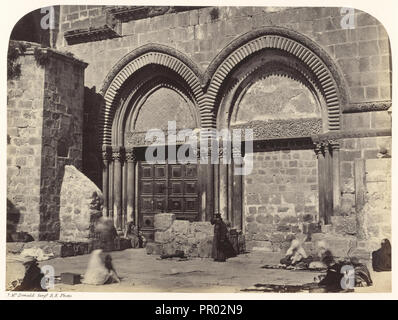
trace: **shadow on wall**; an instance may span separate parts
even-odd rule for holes
[[[55,160],[55,168],[46,168],[44,164],[47,161],[42,161],[41,178],[40,207],[39,241],[53,241],[59,239],[60,231],[60,194],[64,171],[64,166],[69,163],[68,159],[58,157],[54,152]]]
[[[17,226],[20,222],[21,218],[21,214],[20,212],[12,202],[7,198],[7,242],[13,241],[12,240],[12,235],[16,233]]]
[[[100,188],[102,188],[102,161],[98,122],[98,117],[100,113],[100,107],[104,101],[103,96],[96,92],[96,88],[95,86],[91,88],[85,87],[84,90],[84,108],[83,131],[83,173]]]

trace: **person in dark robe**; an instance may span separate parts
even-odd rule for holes
[[[323,263],[327,266],[326,276],[320,281],[318,285],[323,288],[327,292],[337,292],[342,291],[341,281],[344,276],[341,272],[342,264],[335,261],[335,260],[330,250],[326,250],[322,255],[321,259]]]
[[[223,221],[220,214],[215,214],[215,215],[211,222],[214,226],[214,233],[212,249],[212,256],[214,261],[221,262],[225,262],[228,258],[236,256],[236,253],[233,247],[228,238],[228,230],[227,226]]]
[[[40,268],[36,259],[32,257],[28,257],[26,261],[23,264],[25,268],[25,274],[21,284],[14,288],[13,291],[47,291],[47,289],[42,287],[42,280],[44,276]]]
[[[384,239],[381,244],[381,248],[377,250],[372,252],[372,266],[374,271],[378,272],[387,271],[391,271],[391,245],[389,240],[388,239]]]

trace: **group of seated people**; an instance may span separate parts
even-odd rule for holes
[[[324,287],[327,292],[337,292],[346,289],[342,284],[342,280],[345,276],[347,280],[349,275],[353,277],[353,287],[372,286],[372,281],[369,270],[364,263],[360,263],[358,258],[354,257],[349,257],[336,260],[324,241],[319,241],[316,246],[316,254],[312,255],[307,255],[301,243],[298,239],[293,239],[291,244],[284,257],[280,260],[280,264],[286,267],[293,266],[299,269],[326,269],[326,275],[319,283],[319,287]],[[388,239],[384,239],[381,244],[381,248],[372,253],[372,264],[373,270],[377,272],[382,271],[391,271],[391,245]],[[351,275],[347,273],[350,268],[352,271]],[[347,289],[352,289],[349,285]]]

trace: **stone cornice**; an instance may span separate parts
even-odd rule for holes
[[[77,29],[64,32],[64,37],[68,44],[71,45],[80,43],[98,41],[108,39],[116,38],[121,36],[116,29],[108,25],[104,25],[99,27],[92,27],[81,29]]]
[[[316,135],[312,135],[311,137],[314,142],[318,142],[327,141],[327,142],[334,141],[342,139],[351,138],[363,138],[367,137],[386,136],[392,136],[392,130],[388,128],[383,129],[374,129],[354,130],[334,131],[336,132],[330,131],[325,133],[321,133]]]
[[[390,100],[385,100],[383,101],[361,102],[352,103],[345,106],[343,112],[344,113],[354,113],[362,112],[383,111],[387,111],[392,105],[392,101]]]
[[[83,68],[86,68],[88,65],[88,63],[76,58],[72,55],[70,53],[58,51],[54,49],[46,47],[43,47],[39,44],[25,41],[21,41],[11,40],[10,43],[19,43],[26,47],[26,50],[23,52],[21,52],[21,55],[33,55],[35,54],[35,50],[39,50],[43,53],[45,53],[57,59],[62,59],[62,60],[70,62]]]
[[[107,6],[106,11],[110,14],[116,19],[122,22],[126,22],[148,18],[163,15],[168,13],[172,13],[193,10],[202,8],[204,7],[180,6]]]

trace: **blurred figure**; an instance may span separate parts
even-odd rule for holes
[[[114,226],[113,221],[111,218],[101,217],[98,222],[95,228],[95,232],[97,235],[100,242],[100,248],[106,252],[113,251],[115,247],[115,239],[118,237],[116,229]]]
[[[374,271],[378,272],[387,271],[391,271],[391,245],[389,240],[388,239],[384,239],[381,243],[381,248],[377,250],[372,252],[372,266]]]
[[[293,239],[289,248],[286,252],[286,253],[285,257],[280,260],[280,263],[284,265],[288,266],[292,265],[293,266],[305,259],[307,258],[307,255],[301,244],[299,240],[295,239]]]
[[[112,262],[110,255],[104,256],[102,251],[103,250],[99,249],[92,252],[84,278],[83,283],[93,285],[100,285],[113,283],[120,282],[120,280],[113,268]]]
[[[38,265],[37,260],[33,257],[25,257],[23,263],[25,270],[25,274],[23,279],[20,285],[16,286],[12,291],[46,291],[48,290],[42,287],[42,279],[44,278],[44,274],[42,273],[40,268]]]

